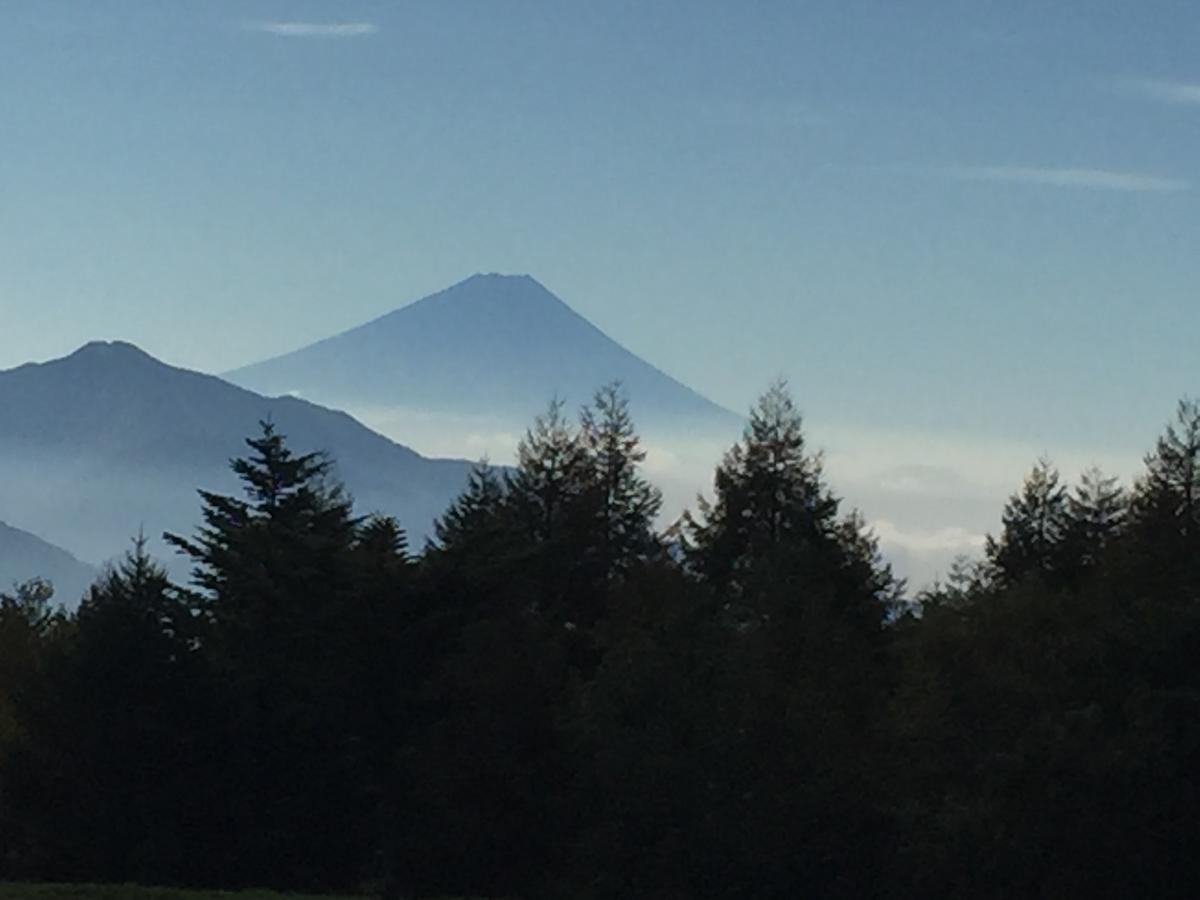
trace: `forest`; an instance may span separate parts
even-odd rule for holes
[[[251,887],[393,897],[477,896],[523,898],[1064,897],[1195,896],[1200,879],[1200,403],[1182,400],[1129,487],[1095,470],[1069,485],[1048,460],[1038,460],[1009,501],[981,559],[961,562],[944,580],[914,595],[892,574],[861,514],[842,508],[785,385],[772,386],[753,407],[743,437],[717,465],[712,495],[664,532],[656,526],[661,497],[640,469],[644,454],[620,386],[606,386],[575,420],[556,402],[527,430],[513,468],[478,467],[425,546],[416,547],[388,515],[357,512],[319,448],[295,448],[267,421],[232,465],[245,490],[239,497],[200,490],[195,533],[166,538],[194,567],[189,584],[175,584],[138,538],[71,614],[56,606],[50,585],[35,580],[0,594],[0,881],[100,882],[229,889]]]

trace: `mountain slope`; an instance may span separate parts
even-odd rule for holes
[[[0,592],[6,591],[16,584],[39,577],[54,585],[56,601],[73,608],[98,575],[97,569],[80,561],[66,551],[22,530],[0,522]]]
[[[628,391],[635,416],[647,427],[690,428],[700,425],[726,430],[736,428],[741,419],[655,368],[619,345],[529,276],[478,275],[354,329],[296,351],[228,373],[227,379],[264,394],[296,394],[347,409],[392,409],[487,418],[522,427],[556,395],[574,408],[587,401],[598,386],[619,379]]]
[[[139,528],[155,538],[165,529],[190,532],[201,516],[196,489],[238,490],[227,460],[246,452],[243,438],[257,434],[259,421],[271,419],[296,451],[325,450],[335,456],[337,474],[356,498],[358,512],[383,511],[397,516],[418,538],[464,484],[469,464],[457,460],[430,460],[373,432],[349,416],[293,398],[267,399],[211,376],[167,366],[128,343],[91,343],[68,357],[43,364],[29,364],[0,374],[0,512],[82,557],[101,561],[123,551]]]

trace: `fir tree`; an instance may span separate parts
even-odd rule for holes
[[[646,559],[659,549],[653,523],[662,505],[661,493],[640,474],[639,467],[646,457],[628,409],[628,402],[618,382],[601,387],[595,394],[592,405],[584,408],[581,414],[580,436],[588,459],[591,476],[598,557],[604,578],[612,579],[626,573],[635,562]]]
[[[320,453],[294,454],[272,424],[263,422],[260,437],[246,440],[252,455],[230,462],[244,484],[244,499],[202,491],[204,523],[193,540],[168,534],[165,538],[196,563],[193,580],[213,627],[213,656],[229,690],[234,745],[227,759],[230,814],[247,840],[229,847],[225,865],[240,879],[265,878],[287,885],[325,886],[335,882],[335,873],[357,864],[364,849],[351,826],[361,795],[362,724],[355,699],[362,688],[356,643],[363,629],[364,607],[355,601],[357,587],[355,547],[359,526],[340,487],[329,480],[331,462]]]
[[[793,592],[801,584],[823,583],[843,599],[831,602],[851,605],[877,624],[901,588],[879,556],[877,544],[856,514],[839,520],[839,502],[823,481],[821,455],[808,453],[801,418],[783,382],[773,385],[756,403],[740,443],[727,452],[715,475],[715,502],[701,502],[699,517],[686,513],[683,525],[689,563],[697,572],[728,595],[733,608],[741,607],[740,616],[757,618],[770,613],[752,596],[757,592],[780,598]],[[809,592],[808,605],[816,602],[815,592]],[[800,604],[786,600],[798,612]]]
[[[988,536],[986,552],[996,580],[1002,584],[1012,584],[1032,574],[1048,577],[1062,568],[1061,553],[1069,525],[1067,491],[1060,481],[1059,473],[1048,460],[1042,458],[1027,476],[1020,492],[1010,496],[1002,516],[1002,530],[999,538]]]
[[[542,544],[571,539],[570,531],[578,527],[579,500],[586,490],[590,481],[589,460],[578,432],[563,415],[563,402],[555,398],[544,414],[539,416],[518,445],[516,470],[507,479],[508,500],[530,539]]]
[[[1146,471],[1135,488],[1131,512],[1135,521],[1142,530],[1152,532],[1158,540],[1181,539],[1185,544],[1195,535],[1200,519],[1200,402],[1185,398],[1178,403],[1175,423],[1167,425],[1164,434],[1157,439],[1155,450],[1145,458]],[[1172,540],[1172,546],[1178,546],[1178,541]]]
[[[1065,566],[1079,576],[1100,564],[1113,543],[1122,533],[1128,511],[1128,499],[1115,476],[1105,476],[1098,468],[1090,468],[1083,473],[1080,481],[1067,498],[1067,520],[1064,544]]]

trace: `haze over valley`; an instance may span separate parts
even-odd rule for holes
[[[252,897],[577,900],[709,900],[1200,897],[1200,303],[1200,3],[849,1],[560,3],[553,0],[4,0],[0,49],[0,900]]]
[[[706,398],[616,343],[529,275],[479,274],[374,320],[290,353],[215,376],[174,368],[126,342],[93,342],[62,359],[0,372],[0,414],[15,424],[0,435],[0,464],[17,476],[0,483],[0,507],[14,522],[96,566],[122,552],[141,529],[178,575],[187,571],[158,540],[163,530],[185,531],[197,522],[197,489],[231,491],[236,483],[226,464],[262,420],[270,420],[301,451],[328,451],[360,511],[393,514],[408,528],[417,546],[429,535],[431,523],[461,491],[471,462],[511,463],[526,428],[557,398],[571,417],[605,384],[620,382],[647,452],[646,472],[665,494],[659,525],[665,528],[712,489],[712,472],[726,450],[739,439],[746,419]],[[946,572],[958,555],[979,553],[985,531],[995,527],[997,503],[1011,487],[1005,479],[982,486],[956,480],[953,458],[939,465],[934,447],[809,421],[813,448],[826,450],[826,466],[847,507],[859,507],[897,571],[917,588]],[[1018,445],[1003,463],[1022,468],[1030,453]],[[66,575],[63,585],[68,600],[78,589],[78,578]],[[868,448],[887,442],[885,460]],[[792,385],[802,405],[805,387]]]
[[[148,537],[151,549],[185,579],[188,568],[158,540],[164,531],[187,533],[200,523],[198,490],[236,492],[238,483],[228,461],[247,452],[245,438],[257,435],[260,421],[269,421],[302,452],[326,451],[336,460],[335,477],[342,481],[364,515],[378,510],[396,517],[419,541],[465,483],[470,464],[465,460],[429,459],[366,428],[348,415],[292,397],[265,398],[212,376],[172,367],[125,342],[91,342],[66,358],[0,372],[0,417],[9,424],[0,433],[0,509],[17,525],[95,565],[123,553],[140,531]],[[78,577],[64,580],[62,599],[73,603]],[[29,572],[33,559],[22,568],[26,576],[56,574]],[[6,566],[0,576],[18,572]]]

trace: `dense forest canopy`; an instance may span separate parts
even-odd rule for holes
[[[390,896],[627,897],[1185,896],[1195,894],[1200,822],[1195,773],[1200,756],[1200,404],[1184,400],[1128,488],[1095,470],[1068,485],[1049,460],[1039,460],[1010,500],[981,560],[960,562],[944,581],[908,598],[858,513],[841,508],[784,385],[767,390],[716,471],[713,495],[663,534],[654,529],[661,496],[640,472],[644,454],[621,388],[611,384],[573,421],[556,402],[528,430],[511,471],[479,466],[424,548],[413,548],[394,518],[361,512],[330,477],[331,460],[309,447],[300,453],[268,422],[232,466],[245,488],[241,497],[202,491],[195,533],[166,537],[194,566],[190,585],[173,584],[139,537],[125,559],[102,576],[73,615],[53,607],[51,586],[35,580],[0,595],[0,878],[379,891]]]

